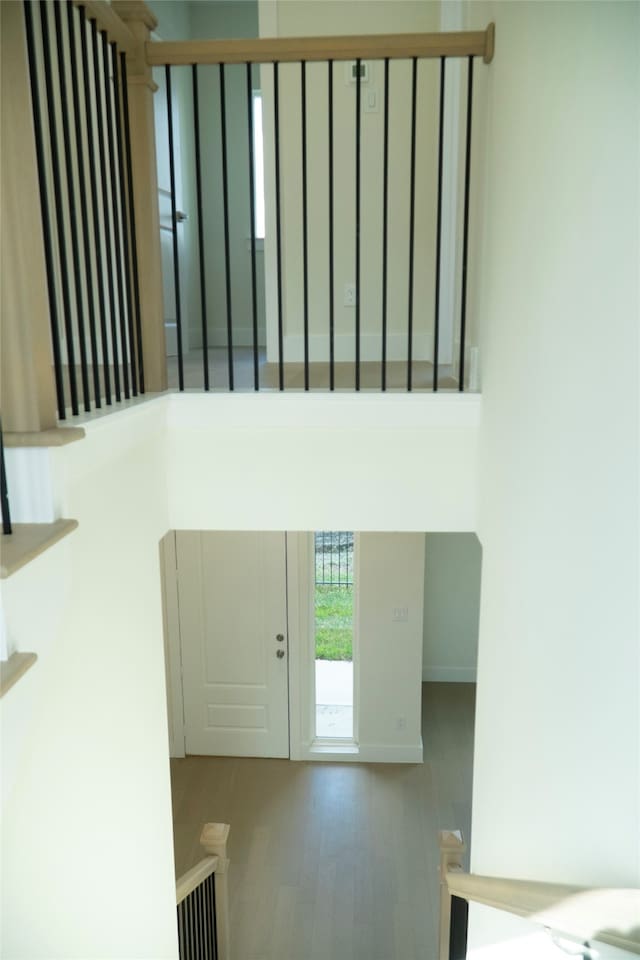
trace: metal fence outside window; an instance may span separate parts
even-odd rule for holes
[[[353,532],[341,531],[325,531],[315,533],[315,586],[353,587],[353,570],[354,536]]]

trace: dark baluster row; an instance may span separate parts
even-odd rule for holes
[[[177,907],[177,915],[179,950],[180,960],[217,960],[217,940],[215,898],[215,873],[211,875],[192,891]]]
[[[77,7],[68,0],[57,2],[25,0],[24,9],[33,109],[58,416],[65,420],[68,401],[73,415],[99,407],[144,392],[144,372],[141,346],[140,299],[132,186],[131,145],[128,110],[126,58],[87,15],[84,7]]]
[[[234,391],[234,307],[232,300],[230,228],[228,99],[225,63],[218,64],[220,123],[216,135],[220,144],[222,209],[224,242],[222,251],[205,250],[201,144],[201,115],[197,65],[192,66],[195,163],[204,390],[210,390],[208,321],[206,287],[207,264],[212,256],[223,255],[226,319],[227,389]],[[410,137],[408,170],[409,220],[407,271],[408,296],[407,309],[406,391],[414,390],[415,292],[416,253],[417,133],[419,109],[418,82],[418,57],[411,58],[410,104]],[[281,159],[281,72],[277,61],[272,65],[273,93],[274,196],[278,390],[285,389],[283,242],[283,189]],[[310,305],[309,285],[310,229],[308,205],[310,192],[308,154],[308,104],[307,63],[300,62],[300,74],[302,277],[303,385],[305,392],[311,388]],[[384,58],[383,106],[382,179],[380,390],[388,390],[389,340],[388,303],[389,285],[389,238],[390,58]],[[362,388],[362,277],[361,233],[362,211],[362,60],[355,60],[355,113],[354,124],[355,158],[354,181],[355,258],[354,385],[356,392]],[[328,236],[328,290],[329,390],[336,390],[335,273],[335,250],[334,61],[327,61]],[[438,153],[433,369],[433,392],[440,388],[440,362],[442,279],[443,192],[445,151],[445,57],[440,59],[437,127]],[[252,63],[245,62],[249,184],[251,325],[252,335],[253,389],[261,389],[259,352],[255,219],[254,132],[252,93]],[[468,58],[460,324],[459,390],[464,391],[471,161],[471,124],[473,100],[473,57]],[[168,139],[173,227],[173,260],[178,336],[178,387],[184,390],[184,370],[180,267],[176,220],[175,141],[171,77],[172,67],[165,67],[169,128]]]

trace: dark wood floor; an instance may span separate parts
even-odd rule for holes
[[[178,876],[202,857],[197,838],[204,821],[230,822],[231,960],[437,960],[438,872],[437,834],[440,829],[460,827],[469,838],[475,686],[470,684],[423,684],[423,734],[425,762],[421,765],[295,763],[284,760],[193,757],[171,761],[176,869]]]

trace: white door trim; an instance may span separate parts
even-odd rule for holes
[[[168,712],[169,752],[170,758],[183,758],[185,753],[184,707],[183,696],[181,648],[176,553],[176,534],[172,529],[159,543],[163,606],[164,631],[165,665]]]
[[[302,760],[309,746],[309,729],[308,707],[311,697],[311,692],[305,688],[304,681],[309,676],[308,653],[306,639],[308,632],[309,581],[304,569],[308,561],[308,549],[309,533],[289,532],[286,535],[286,545],[287,612],[289,643],[289,726],[290,760]]]

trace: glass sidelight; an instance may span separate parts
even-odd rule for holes
[[[345,531],[324,531],[315,533],[315,717],[315,734],[317,739],[353,740],[353,689],[354,589],[354,533]]]

